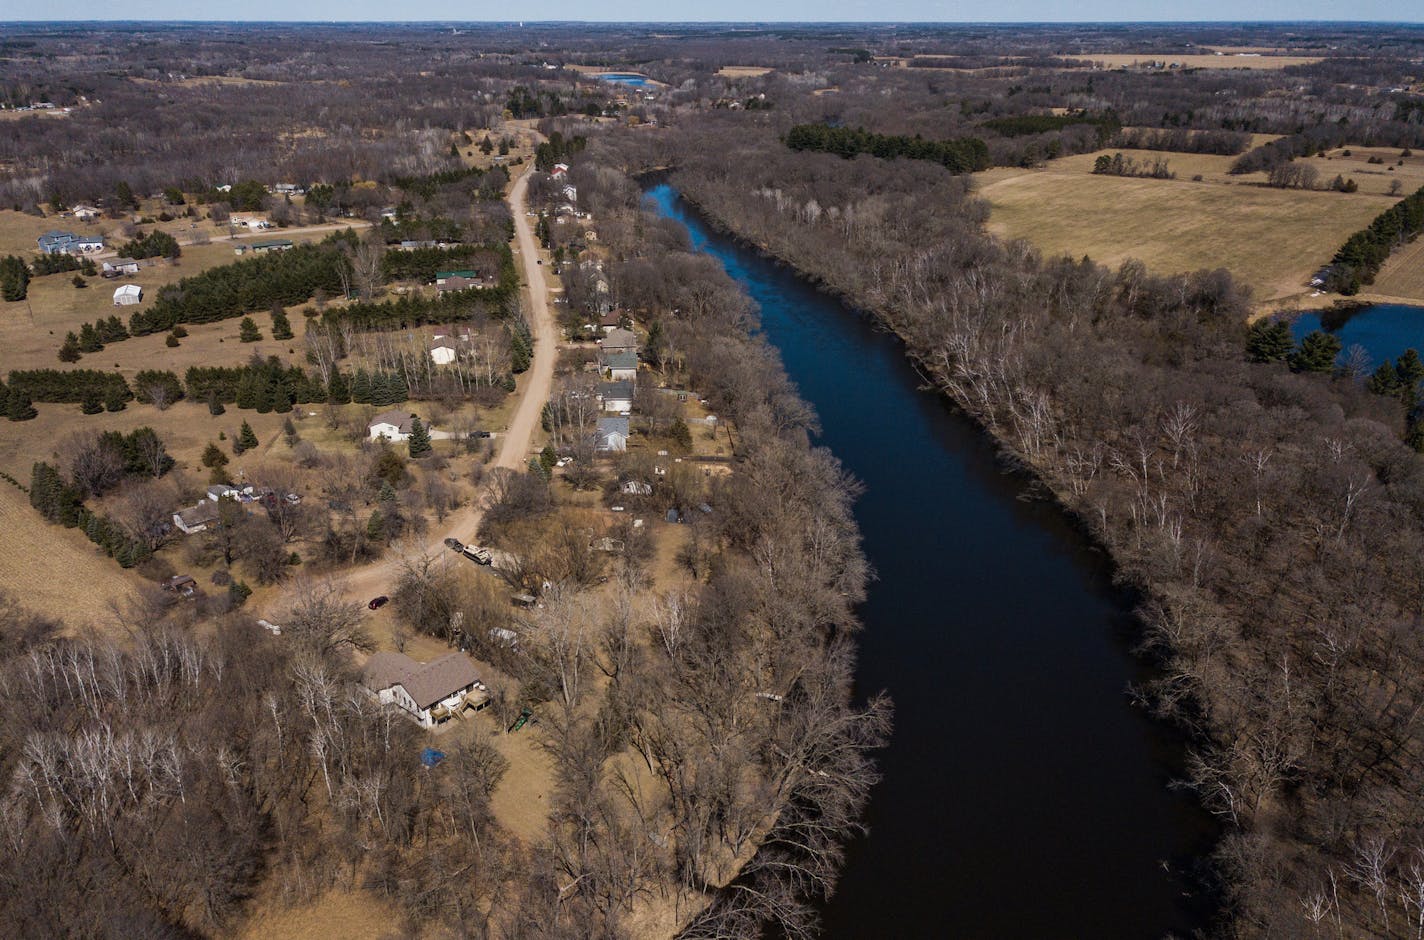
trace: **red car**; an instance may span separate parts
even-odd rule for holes
[[[389,597],[385,595],[381,595],[371,600],[368,604],[368,608],[371,610],[376,610],[386,605],[389,601]]]

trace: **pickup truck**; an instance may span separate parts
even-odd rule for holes
[[[473,545],[468,545],[463,548],[463,553],[468,557],[477,563],[483,565],[491,565],[493,559],[489,550]]]

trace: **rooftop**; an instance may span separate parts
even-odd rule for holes
[[[462,653],[452,652],[423,665],[400,652],[378,652],[370,657],[363,670],[366,686],[377,691],[399,684],[414,701],[418,709],[425,709],[477,682],[479,678],[474,662]]]

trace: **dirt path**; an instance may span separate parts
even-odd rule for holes
[[[515,253],[523,268],[529,323],[535,342],[531,368],[520,378],[519,399],[506,431],[497,438],[497,452],[489,467],[519,470],[528,463],[544,405],[550,396],[558,350],[558,335],[548,304],[548,286],[526,209],[526,194],[531,168],[518,178],[507,197],[515,226]],[[447,516],[439,532],[432,533],[424,545],[407,545],[393,549],[385,559],[344,572],[347,593],[351,598],[363,602],[393,589],[405,558],[428,554],[455,560],[455,555],[442,544],[446,536],[473,543],[484,511],[483,500],[477,497],[473,503]],[[283,615],[281,607],[264,612],[269,619]]]

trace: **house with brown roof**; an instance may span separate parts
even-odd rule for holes
[[[197,505],[173,514],[173,522],[176,528],[186,534],[192,534],[204,531],[220,518],[220,511],[216,502],[205,499]]]
[[[486,688],[479,678],[474,662],[462,652],[449,653],[423,665],[402,653],[384,651],[371,655],[363,670],[363,682],[368,691],[382,703],[398,706],[423,727],[430,728],[471,711],[478,711],[489,703],[490,697]]]

